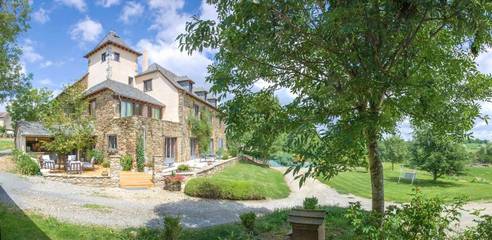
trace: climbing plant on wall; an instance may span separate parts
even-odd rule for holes
[[[192,134],[197,140],[199,150],[201,154],[207,153],[209,151],[211,134],[212,134],[211,125],[209,121],[210,117],[210,112],[206,110],[201,110],[198,117],[192,116],[188,117],[188,122],[190,126]]]
[[[144,143],[143,136],[139,136],[137,140],[136,157],[137,170],[140,172],[144,171],[145,158],[144,147]]]

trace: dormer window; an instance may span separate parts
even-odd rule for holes
[[[105,52],[101,54],[101,61],[104,62],[106,61],[106,55],[107,57],[106,52]]]
[[[132,77],[128,77],[128,85],[129,85],[133,86],[133,82],[134,78]]]
[[[120,60],[120,54],[116,52],[114,54],[114,61],[115,61],[119,62]]]
[[[152,81],[151,79],[149,80],[145,80],[144,83],[144,92],[152,91]]]

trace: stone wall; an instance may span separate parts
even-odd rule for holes
[[[227,167],[235,164],[239,162],[239,160],[237,157],[233,157],[233,158],[228,159],[220,162],[219,164],[203,169],[196,173],[196,176],[207,176],[212,175],[222,170]]]
[[[59,175],[55,174],[51,175],[47,174],[49,175],[43,175],[43,177],[47,180],[58,181],[72,184],[88,186],[105,187],[117,187],[119,183],[119,182],[115,180],[108,176],[94,176],[88,177],[90,176],[70,175]]]

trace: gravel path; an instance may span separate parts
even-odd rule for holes
[[[208,200],[189,197],[181,193],[170,192],[155,188],[148,190],[130,190],[115,188],[107,188],[87,187],[45,180],[41,177],[24,177],[0,171],[0,201],[16,205],[23,210],[31,210],[63,220],[75,223],[94,224],[117,227],[155,226],[159,224],[162,214],[181,215],[183,224],[187,227],[203,227],[237,221],[240,214],[249,211],[254,211],[258,213],[266,213],[279,208],[288,208],[301,205],[305,197],[316,196],[322,205],[348,206],[349,202],[360,201],[364,208],[370,209],[370,200],[350,195],[340,194],[319,181],[312,179],[307,181],[300,190],[297,183],[292,176],[286,176],[286,181],[291,189],[291,193],[288,198],[276,200],[244,201]],[[488,214],[492,214],[492,203],[471,203],[466,205],[466,209],[485,208]],[[469,225],[473,219],[471,215],[464,215],[462,225]],[[91,208],[94,204],[107,207],[102,209]]]

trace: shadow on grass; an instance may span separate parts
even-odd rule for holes
[[[21,240],[24,239],[48,240],[50,239],[19,207],[0,185],[0,239],[4,240],[11,239]]]
[[[453,187],[457,187],[461,186],[461,184],[447,181],[446,182],[438,180],[434,181],[430,179],[419,179],[417,178],[414,182],[413,186],[420,187],[442,187],[446,188]],[[398,177],[389,177],[385,178],[385,181],[391,182],[398,183]],[[401,179],[399,184],[406,184],[410,185],[411,181],[409,180]]]

